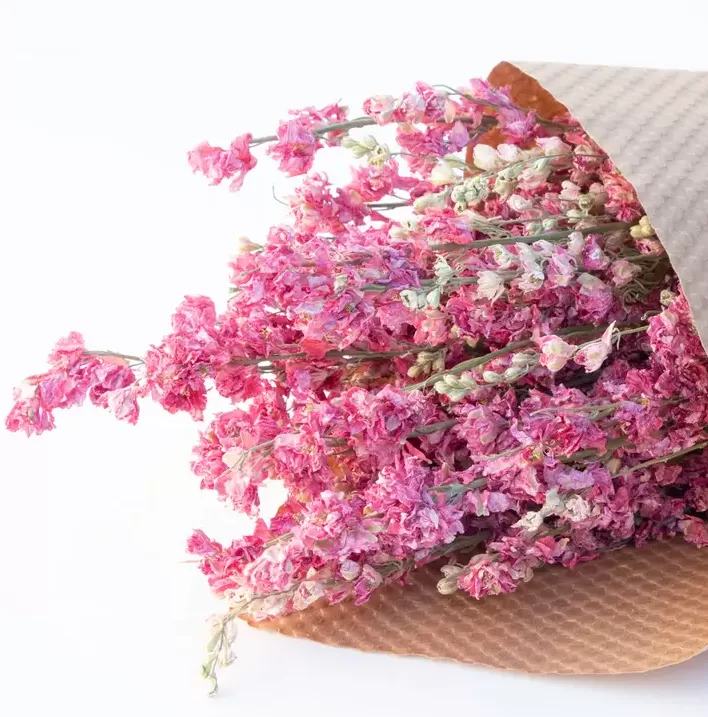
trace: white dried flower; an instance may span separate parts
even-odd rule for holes
[[[520,213],[530,211],[533,207],[533,202],[531,199],[525,198],[517,194],[512,194],[507,201],[507,205],[514,211]]]
[[[479,143],[475,146],[473,152],[473,162],[476,167],[485,171],[491,171],[501,169],[504,165],[504,161],[500,156],[498,150],[491,146]]]
[[[413,209],[415,212],[422,213],[427,209],[434,208],[441,209],[445,207],[447,202],[447,197],[445,192],[441,192],[439,193],[431,193],[423,195],[415,200],[413,205]]]
[[[431,183],[438,186],[453,184],[457,182],[459,178],[457,174],[449,162],[442,160],[432,170],[429,177]]]
[[[477,290],[477,294],[482,297],[489,299],[493,303],[502,296],[505,290],[504,279],[499,273],[489,270],[485,270],[478,273]]]
[[[584,247],[586,242],[585,238],[581,232],[576,231],[571,233],[568,237],[568,242],[567,247],[568,251],[573,257],[577,259],[581,258]]]
[[[532,533],[537,532],[543,524],[544,518],[540,511],[529,511],[524,514],[520,520],[515,523],[512,527],[520,528],[527,532]]]
[[[565,509],[563,512],[563,516],[574,522],[580,522],[585,520],[592,515],[592,508],[589,502],[587,501],[579,495],[573,495],[565,501]]]

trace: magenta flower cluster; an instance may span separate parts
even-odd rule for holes
[[[18,390],[6,426],[32,434],[54,428],[54,410],[80,404],[85,398],[134,424],[141,400],[151,397],[167,410],[203,419],[210,390],[233,402],[233,409],[215,415],[201,433],[192,467],[203,487],[253,519],[253,532],[224,546],[197,530],[187,543],[214,591],[229,600],[229,614],[262,619],[307,608],[317,601],[367,600],[374,591],[426,563],[442,559],[440,592],[465,591],[476,598],[513,591],[544,564],[576,565],[619,547],[680,535],[698,546],[708,545],[708,453],[708,363],[681,287],[631,185],[571,116],[544,120],[515,106],[506,94],[478,80],[456,90],[420,84],[401,97],[377,96],[366,101],[363,116],[351,119],[340,105],[294,112],[270,137],[239,136],[226,150],[203,143],[188,155],[191,167],[216,184],[228,179],[236,190],[257,162],[250,151],[263,143],[286,175],[306,175],[289,200],[292,223],[272,228],[262,244],[246,242],[231,264],[231,299],[219,310],[208,297],[187,297],[172,317],[172,331],[142,357],[87,350],[79,333],[58,342],[46,373],[28,378]],[[334,145],[349,149],[357,160],[349,185],[336,187],[312,167],[319,150]],[[270,481],[281,481],[287,497],[269,522],[260,515],[261,489]],[[398,147],[388,147],[366,132],[381,125],[395,125]],[[490,128],[504,141],[486,142]]]

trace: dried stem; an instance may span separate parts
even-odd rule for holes
[[[90,355],[112,357],[122,358],[136,363],[143,364],[145,360],[141,357],[107,350],[108,351],[86,351],[83,353]]]
[[[326,360],[341,359],[372,360],[402,356],[412,353],[418,353],[426,351],[434,351],[435,347],[425,346],[412,346],[403,350],[383,352],[372,352],[352,350],[335,350],[327,352],[322,358]],[[306,358],[313,358],[305,352],[297,352],[289,354],[274,354],[266,357],[248,358],[234,358],[230,363],[233,365],[256,365],[262,363],[291,360]]]
[[[406,387],[406,391],[419,390],[425,388],[449,375],[455,376],[483,365],[494,359],[515,351],[533,346],[535,342],[531,339],[514,342],[500,349],[481,356],[466,360],[449,369],[433,374],[423,381]],[[554,335],[571,337],[591,334],[603,333],[609,326],[594,327],[589,324],[557,330]],[[620,328],[615,338],[634,333],[646,331],[648,326]]]
[[[562,241],[573,233],[578,232],[584,235],[593,234],[604,234],[627,229],[633,225],[627,222],[613,222],[592,227],[580,228],[574,228],[561,231],[543,233],[526,236],[481,240],[467,244],[451,243],[436,244],[429,246],[432,251],[448,251],[478,249],[496,245],[531,244],[540,240],[551,241]]]
[[[626,475],[639,470],[658,464],[667,462],[671,460],[695,451],[701,450],[708,447],[708,441],[702,441],[690,447],[647,461],[643,462],[631,467],[625,469],[620,472],[619,475]]]

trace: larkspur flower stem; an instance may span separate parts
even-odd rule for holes
[[[264,549],[272,546],[283,540],[287,540],[293,536],[293,532],[287,532],[282,534],[263,544]]]
[[[399,208],[412,205],[410,200],[405,201],[395,202],[372,202],[366,203],[369,208],[379,210],[387,210]]]
[[[469,244],[449,243],[431,245],[430,249],[434,251],[448,251],[478,249],[497,245],[530,244],[540,240],[551,241],[562,241],[577,231],[583,235],[594,234],[605,234],[628,229],[633,224],[626,222],[613,222],[591,227],[569,229],[561,231],[543,233],[526,236],[475,241]]]
[[[313,129],[313,134],[320,136],[332,132],[364,127],[376,124],[375,120],[369,117],[360,117],[348,121],[321,126]],[[251,139],[250,146],[255,146],[270,142],[274,142],[278,140],[277,135],[269,135]]]
[[[394,290],[401,291],[403,287],[393,287],[384,283],[373,283],[363,285],[360,290],[367,291],[372,291],[381,292],[389,290]],[[469,285],[478,283],[478,277],[457,277],[451,279],[446,282],[445,286],[454,286]],[[427,279],[420,282],[421,287],[406,287],[415,290],[416,288],[429,289],[436,286],[436,280],[432,279]]]
[[[524,159],[509,164],[499,169],[485,171],[478,175],[481,178],[491,178],[511,168],[522,166],[526,164],[532,164],[539,161],[566,158],[600,158],[607,159],[607,154],[587,153],[560,153],[544,155],[533,155]],[[478,170],[476,166],[473,169]]]
[[[478,283],[478,277],[454,277],[446,282],[444,286],[451,285],[467,285],[474,284]],[[431,279],[429,280],[422,280],[420,284],[424,287],[431,287],[436,285],[436,280]]]
[[[533,223],[539,223],[549,219],[554,219],[563,220],[567,219],[567,214],[555,214],[553,215],[547,215],[538,217],[522,218],[503,220],[491,220],[484,223],[492,224],[495,226],[503,226],[516,224]]]
[[[412,438],[431,434],[448,429],[458,423],[458,419],[450,419],[443,421],[419,427],[406,436]],[[239,456],[237,463],[228,470],[233,471],[242,467],[243,462],[249,454],[272,448],[275,442],[274,440],[268,440],[244,450]],[[330,446],[343,446],[348,445],[344,439],[330,438],[326,440]],[[352,449],[348,448],[338,453],[330,453],[329,456],[336,456],[350,453]],[[270,545],[281,538],[278,538],[265,545]]]
[[[620,471],[619,475],[626,475],[648,467],[662,463],[665,463],[671,460],[682,456],[708,447],[708,441],[703,441],[694,445],[654,459],[646,461]]]
[[[568,456],[559,459],[562,463],[566,464],[583,461],[588,458],[598,460],[610,454],[619,448],[624,447],[628,448],[632,446],[627,439],[621,438],[608,440],[606,446],[606,450],[602,453],[595,449],[588,449],[582,450]]]
[[[440,492],[447,493],[449,497],[454,497],[478,488],[484,488],[487,484],[487,478],[479,478],[466,484],[458,483],[452,483],[435,486],[428,488],[428,492]]]
[[[458,423],[458,419],[449,419],[447,420],[419,427],[412,432],[408,437],[414,437],[432,434],[452,427]]]
[[[603,413],[615,410],[623,405],[622,401],[614,403],[590,405],[586,405],[577,407],[559,406],[550,406],[536,410],[528,415],[532,416],[548,413],[564,412],[575,413],[589,413],[591,414],[596,412]]]
[[[545,413],[551,413],[564,411],[570,413],[586,413],[613,411],[623,406],[625,403],[641,401],[641,396],[628,398],[623,401],[605,404],[587,405],[575,407],[561,406],[551,406],[534,411],[528,415],[533,416]],[[674,397],[676,398],[664,399],[659,402],[660,405],[673,405],[687,401],[682,397]],[[630,331],[625,332],[630,334]]]
[[[320,126],[312,130],[313,134],[320,136],[334,132],[376,125],[376,121],[372,117],[365,116],[343,122]],[[268,135],[251,139],[250,146],[255,146],[279,140],[277,135]],[[496,120],[492,118],[485,118],[481,126],[487,130],[496,124]],[[464,123],[475,122],[470,118],[456,118],[455,121],[460,121]],[[450,124],[443,121],[440,121],[441,124]],[[402,121],[397,124],[404,124]]]
[[[494,359],[515,351],[533,346],[535,342],[531,339],[510,343],[501,349],[464,361],[449,369],[437,373],[418,383],[406,386],[405,390],[409,391],[423,389],[442,379],[447,375],[455,376],[483,365]],[[592,334],[603,333],[608,327],[607,325],[599,327],[583,325],[556,330],[555,334],[559,336],[566,336],[571,337]],[[634,326],[626,328],[618,327],[620,329],[614,338],[618,338],[625,335],[646,331],[648,326]]]
[[[88,350],[84,352],[89,355],[103,356],[110,357],[122,358],[139,364],[143,364],[145,360],[141,357],[112,351],[98,351]]]
[[[425,346],[412,346],[403,350],[383,352],[372,352],[352,350],[334,350],[326,353],[324,357],[326,360],[340,359],[372,360],[402,356],[412,353],[418,353],[426,351],[433,351],[435,347]],[[256,358],[236,358],[229,362],[233,365],[256,365],[262,363],[291,360],[296,360],[311,357],[305,352],[297,352],[289,354],[274,354],[269,356]]]
[[[499,109],[500,106],[485,100],[480,99],[454,89],[447,85],[443,84],[437,84],[433,87],[440,87],[449,91],[449,94],[463,97],[473,103],[488,107],[491,109]],[[568,130],[575,129],[574,126],[549,120],[536,116],[536,121],[540,124],[550,128],[561,130]]]

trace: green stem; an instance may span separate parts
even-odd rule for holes
[[[551,241],[560,241],[567,238],[571,234],[577,232],[586,235],[594,233],[603,234],[628,229],[633,224],[626,222],[613,222],[606,224],[583,228],[576,228],[560,231],[537,234],[526,236],[475,241],[469,244],[448,243],[431,245],[430,250],[435,251],[447,251],[475,249],[498,245],[525,244],[530,244],[540,240]]]

